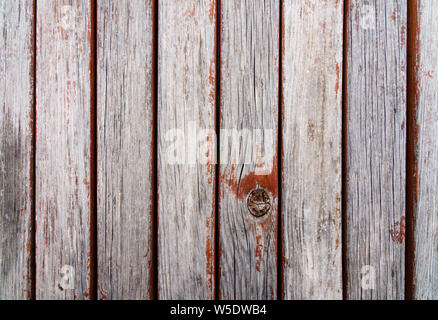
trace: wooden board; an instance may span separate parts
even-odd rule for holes
[[[159,0],[158,49],[158,238],[158,293],[160,299],[213,299],[215,290],[214,267],[215,212],[214,191],[215,169],[212,161],[215,148],[212,133],[205,137],[197,149],[196,134],[202,135],[201,130],[215,130],[216,29],[216,0],[187,1]],[[174,159],[174,145],[181,147],[186,146],[187,159]],[[207,152],[203,146],[212,145],[208,159],[204,159]],[[185,135],[180,141],[175,134],[178,129]]]
[[[136,0],[123,0],[121,1],[102,1],[98,3],[97,22],[98,53],[97,72],[98,84],[97,88],[98,142],[98,182],[97,186],[98,212],[98,294],[100,299],[150,299],[152,294],[152,211],[153,207],[152,190],[153,185],[152,158],[153,109],[152,92],[153,79],[152,74],[152,1]]]
[[[27,299],[31,297],[31,221],[32,199],[31,180],[32,172],[33,90],[33,4],[31,0],[24,1],[0,1],[0,300],[9,299]]]
[[[405,263],[405,192],[406,158],[406,42],[407,4],[406,0],[374,1],[365,2],[357,0],[350,0],[348,9],[347,78],[346,88],[347,136],[346,166],[347,196],[346,209],[347,221],[347,266],[348,278],[347,299],[404,299]]]
[[[37,3],[37,77],[36,90],[37,112],[36,173],[36,269],[36,299],[84,299],[90,296],[91,253],[90,248],[90,196],[91,188],[90,159],[91,77],[92,56],[91,51],[91,10],[90,1],[83,0],[71,1],[52,1],[44,0]]]
[[[341,194],[341,178],[342,72],[343,6],[341,1],[332,0],[324,1],[304,1],[284,0],[283,4],[282,57],[283,127],[282,198],[283,276],[284,285],[283,294],[284,299],[342,299],[342,275]]]
[[[416,108],[415,119],[416,127],[412,129],[415,140],[415,150],[416,160],[414,193],[415,249],[414,253],[415,265],[413,276],[413,298],[424,300],[438,300],[438,215],[437,210],[438,202],[437,198],[438,182],[437,166],[438,162],[438,143],[437,138],[438,128],[438,40],[437,1],[430,0],[412,1],[416,4],[417,20],[413,24],[416,28],[416,38],[412,39],[416,44],[416,52],[412,52],[417,66],[412,72],[416,72],[416,86],[415,90]]]
[[[220,185],[219,189],[220,245],[220,299],[277,299],[277,242],[278,190],[278,124],[279,62],[280,8],[279,1],[264,0],[250,1],[231,0],[221,2],[221,59],[220,126],[221,130],[220,145]],[[254,217],[247,208],[247,195],[256,188],[258,183],[272,197],[270,211],[262,217]]]

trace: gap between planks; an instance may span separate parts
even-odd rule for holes
[[[349,15],[349,0],[344,0],[343,15],[343,58],[342,65],[343,63],[342,80],[342,170],[342,188],[341,192],[342,202],[342,274],[342,299],[347,301],[348,293],[348,257],[346,247],[347,249],[347,233],[348,229],[347,220],[347,199],[348,195],[347,190],[348,190],[347,181],[347,144],[348,146],[347,135],[348,129],[347,122],[348,116],[347,112],[348,102],[347,84],[348,68],[347,58],[348,52],[348,37]]]
[[[418,95],[417,80],[417,69],[418,71],[417,58],[418,51],[417,44],[417,39],[419,32],[417,16],[418,12],[417,4],[417,0],[408,0],[407,31],[407,135],[406,154],[407,158],[406,165],[406,213],[405,262],[405,300],[414,300],[414,279],[415,257],[415,237],[414,233],[415,225],[414,212],[415,208],[416,188],[417,164],[415,153],[415,145],[418,135],[417,116],[417,99]]]

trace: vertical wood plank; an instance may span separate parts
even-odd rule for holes
[[[275,299],[277,295],[277,242],[278,190],[278,142],[279,42],[280,30],[279,26],[280,8],[279,1],[264,0],[250,1],[229,0],[221,2],[221,98],[221,112],[220,127],[222,131],[220,142],[220,214],[220,299]],[[255,218],[247,208],[247,196],[252,190],[257,188],[257,184],[268,192],[272,198],[271,209],[264,217]],[[223,130],[236,130],[228,132]]]
[[[347,90],[347,205],[347,245],[348,299],[404,299],[405,249],[405,187],[406,165],[406,42],[407,4],[406,0],[376,1],[350,0],[348,9]]]
[[[0,1],[0,172],[0,300],[9,299],[29,299],[31,294],[31,206],[32,202],[31,195],[33,97],[33,0],[24,1]]]
[[[63,0],[52,1],[39,0],[37,10],[37,82],[36,89],[37,111],[36,188],[36,212],[37,270],[36,299],[84,299],[89,297],[90,275],[90,165],[91,63],[91,10],[90,1],[84,0],[71,1]]]
[[[416,62],[416,69],[411,71],[416,73],[415,93],[416,105],[415,121],[414,136],[416,162],[414,199],[415,243],[415,265],[413,275],[414,283],[413,298],[421,300],[438,300],[438,215],[437,211],[438,203],[437,197],[438,183],[437,165],[438,161],[438,142],[437,138],[438,128],[438,23],[437,19],[438,9],[438,0],[419,0],[413,1],[417,13],[415,24],[417,33],[413,39],[416,43],[415,47],[417,51],[412,53]]]
[[[216,0],[184,1],[162,0],[159,4],[158,93],[158,226],[158,287],[159,299],[210,299],[214,297],[214,256],[215,206],[214,187],[215,169],[211,159],[203,163],[197,162],[202,145],[213,143],[212,133],[207,133],[207,137],[197,150],[196,136],[202,134],[201,130],[214,130],[215,126],[216,14]],[[182,147],[188,156],[173,160],[175,150]],[[214,146],[210,149],[209,158],[213,156]],[[175,135],[177,129],[182,131],[179,137]]]
[[[98,142],[98,185],[97,190],[98,205],[98,272],[99,278],[98,295],[100,299],[151,299],[152,235],[152,184],[153,180],[152,161],[153,104],[152,99],[152,1],[134,0],[111,1],[107,0],[98,2],[98,58],[97,71],[98,83],[97,90]]]
[[[282,80],[283,104],[283,164],[282,189],[283,265],[284,288],[283,293],[285,299],[342,299],[341,224],[341,135],[342,113],[341,101],[342,91],[342,63],[343,5],[341,1],[332,0],[324,1],[304,1],[284,0],[283,5],[284,27],[282,34],[283,38]]]

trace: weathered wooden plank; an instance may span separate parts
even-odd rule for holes
[[[283,117],[282,206],[284,299],[342,299],[341,226],[341,181],[342,65],[343,5],[341,1],[332,0],[324,1],[302,1],[284,0],[283,5],[284,19],[282,65]]]
[[[250,1],[231,0],[221,2],[221,90],[220,94],[221,110],[220,127],[222,131],[220,142],[220,214],[220,299],[275,299],[277,295],[277,249],[278,183],[278,122],[279,64],[280,8],[279,1],[264,0]],[[271,209],[263,217],[254,217],[247,208],[247,196],[258,185],[270,194]]]
[[[406,36],[407,3],[405,0],[375,1],[350,0],[348,10],[347,79],[346,87],[347,93],[347,166],[346,170],[347,186],[347,200],[346,204],[347,216],[347,266],[348,278],[347,299],[404,299],[405,207],[406,145]]]
[[[159,4],[158,93],[158,237],[158,286],[160,299],[210,299],[214,297],[214,242],[215,220],[214,184],[215,170],[213,161],[214,141],[214,132],[207,131],[215,129],[216,19],[216,0],[185,1],[161,0]],[[180,158],[174,158],[180,148],[183,154]],[[205,145],[210,145],[210,151],[206,150]],[[201,141],[196,144],[198,135]]]
[[[31,196],[33,109],[33,0],[19,1],[0,1],[0,154],[0,300],[9,299],[29,299],[31,294],[31,207],[32,201]]]
[[[89,297],[90,265],[90,166],[91,64],[91,10],[90,1],[59,1],[39,0],[37,10],[37,82],[36,89],[37,111],[36,182],[36,240],[37,244],[36,263],[37,272],[36,299],[83,299]]]
[[[97,36],[98,40],[97,85],[98,173],[97,195],[98,203],[98,292],[100,299],[151,299],[152,235],[152,191],[153,173],[152,148],[153,114],[152,87],[153,83],[152,72],[152,1],[134,0],[109,1],[98,2]]]
[[[411,71],[416,73],[416,88],[415,92],[416,106],[416,111],[415,115],[416,127],[412,128],[414,135],[416,161],[415,176],[414,214],[415,264],[413,275],[414,285],[413,298],[422,300],[431,299],[438,299],[438,215],[437,210],[438,202],[437,198],[438,182],[437,166],[438,162],[438,142],[437,138],[438,130],[438,29],[437,15],[438,11],[438,1],[434,0],[412,1],[418,17],[413,17],[412,26],[416,27],[416,37],[412,40],[416,42],[416,52],[412,52],[416,61],[416,69]]]

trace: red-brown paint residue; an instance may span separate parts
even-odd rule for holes
[[[278,170],[277,166],[278,160],[278,155],[276,154],[273,159],[272,172],[268,175],[256,175],[255,172],[251,172],[244,176],[239,180],[238,174],[235,170],[236,168],[233,164],[230,176],[222,173],[220,179],[228,186],[230,191],[240,200],[243,200],[251,190],[256,188],[258,184],[270,192],[274,198],[278,198]],[[220,194],[223,198],[224,193]]]
[[[74,294],[74,299],[77,300],[78,298],[77,294]]]
[[[87,180],[87,178],[86,180],[84,177],[83,182],[87,189],[88,194],[90,197],[90,184]]]
[[[261,235],[257,235],[256,238],[256,246],[255,250],[256,264],[256,268],[257,272],[260,272],[260,267],[263,260],[263,251],[264,247],[262,243],[261,245]]]
[[[210,104],[214,105],[215,101],[215,97],[216,79],[215,75],[216,71],[216,67],[215,58],[214,58],[210,61],[209,76],[208,81],[210,86],[209,99]]]
[[[33,248],[33,244],[31,240],[29,240],[28,242],[27,240],[26,247],[26,253],[30,254],[31,253]]]
[[[401,244],[402,243],[403,243],[405,236],[405,216],[403,216],[400,221],[401,222],[396,222],[394,228],[390,230],[390,233],[392,240],[397,242]]]
[[[91,279],[92,271],[92,259],[91,252],[88,252],[87,257],[86,264],[86,268],[87,272],[90,282],[89,284],[90,300],[94,300],[95,297],[94,296],[92,283],[93,279]],[[84,292],[84,296],[87,297],[88,297],[88,291],[86,296]]]
[[[103,289],[102,288],[99,283],[97,286],[97,288],[101,296],[100,300],[106,300],[107,298],[107,292]]]
[[[192,10],[189,10],[189,9],[184,12],[185,21],[190,21],[190,19],[195,17],[195,9],[196,9],[194,6]]]
[[[275,295],[274,290],[272,285],[269,286],[270,298],[271,300],[275,300]]]
[[[212,183],[213,171],[213,165],[212,165],[210,160],[208,160],[207,161],[207,165],[206,163],[207,169],[207,176],[208,174],[207,180],[208,184],[210,184]],[[209,155],[209,151],[207,151],[207,159],[208,159]]]
[[[431,71],[425,72],[424,75],[430,78],[433,78],[434,72],[436,71],[432,70]]]
[[[214,22],[216,15],[216,0],[210,0],[210,1],[209,18],[211,23],[215,23]]]
[[[88,292],[86,291],[83,292],[84,297],[88,298],[89,296]]]
[[[401,27],[401,44],[403,47],[406,43],[406,27],[407,26],[403,25]]]
[[[213,244],[212,233],[213,235],[212,228],[214,227],[214,223],[212,223],[212,219],[211,218],[207,218],[206,225],[207,232],[206,247],[206,265],[207,283],[210,291],[211,293],[213,288],[214,266],[214,261],[215,257],[213,248]]]
[[[338,95],[340,84],[340,68],[338,63],[336,63],[336,80],[335,91],[336,95]]]
[[[207,139],[207,145],[208,147],[206,153],[206,157],[207,161],[206,161],[208,180],[208,184],[212,184],[213,174],[214,174],[213,169],[214,164],[212,163],[216,162],[212,158],[214,153],[213,149],[215,146],[213,139],[213,135],[214,134],[210,133],[209,134],[206,139]]]
[[[401,126],[401,130],[404,130],[405,126],[405,122],[403,121],[402,120]]]

